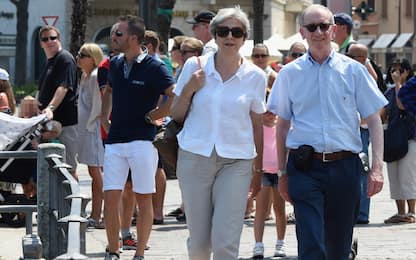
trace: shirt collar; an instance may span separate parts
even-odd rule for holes
[[[207,55],[209,55],[206,66],[205,67],[205,72],[207,75],[214,74],[217,72],[215,68],[215,62],[214,58],[216,53],[214,52],[206,54]],[[244,75],[245,71],[248,65],[248,60],[241,56],[242,62],[240,66],[235,75],[237,77],[241,80]]]
[[[334,59],[335,52],[333,48],[330,53],[326,59],[322,64],[326,64],[327,63],[331,66],[333,65],[335,61],[334,61],[333,57]],[[309,63],[311,66],[317,64],[318,64],[310,54],[310,52],[308,49],[305,59],[310,62]],[[302,58],[304,57],[299,57]]]
[[[148,54],[148,51],[146,47],[144,46],[142,47],[143,51],[143,52],[135,58],[136,63],[140,63],[145,59]],[[121,54],[125,62],[125,59],[126,61],[125,55],[123,52],[122,54]]]

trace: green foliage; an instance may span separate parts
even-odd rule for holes
[[[38,88],[37,84],[33,83],[29,83],[24,85],[18,86],[13,86],[13,89],[16,100],[19,100],[28,95],[35,96],[37,91],[38,91]]]

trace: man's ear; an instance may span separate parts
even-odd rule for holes
[[[305,31],[305,29],[302,25],[299,30],[300,35],[301,33],[302,39],[305,39],[306,37],[304,29]]]

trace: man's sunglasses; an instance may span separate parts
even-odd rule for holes
[[[310,24],[302,26],[305,27],[308,31],[312,33],[313,31],[314,33],[319,26],[321,32],[326,32],[332,24],[328,23],[321,23],[319,24]]]
[[[305,54],[302,52],[293,52],[289,54],[291,55],[290,56],[294,58],[297,58],[302,56],[303,55]]]
[[[246,36],[246,34],[242,28],[236,27],[231,28],[225,27],[217,27],[216,30],[216,35],[223,38],[228,36],[231,31],[231,33],[232,37],[237,38],[241,38],[245,36]]]
[[[123,33],[121,31],[117,30],[117,32],[116,30],[114,34],[118,37],[122,37],[123,35]]]
[[[53,41],[57,40],[58,38],[58,36],[51,36],[47,37],[42,37],[41,40],[43,42],[48,42],[48,40]]]
[[[252,57],[257,59],[258,58],[265,58],[269,56],[270,55],[264,54],[253,54]]]
[[[77,55],[80,59],[82,59],[86,57],[92,57],[90,55],[82,53],[83,52],[78,52]]]

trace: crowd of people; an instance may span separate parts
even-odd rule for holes
[[[191,24],[195,36],[176,36],[169,55],[160,51],[161,45],[157,32],[146,30],[142,18],[124,15],[113,26],[110,33],[112,53],[105,58],[98,44],[83,43],[75,58],[62,47],[59,28],[51,26],[41,27],[38,38],[48,60],[39,79],[38,106],[36,113],[44,113],[59,126],[59,134],[53,137],[66,147],[66,162],[72,166],[71,175],[77,180],[77,163],[86,164],[91,178],[92,209],[87,224],[92,228],[105,228],[108,242],[105,259],[120,259],[120,249],[135,250],[134,260],[143,260],[153,225],[163,225],[165,216],[175,217],[180,221],[186,221],[189,232],[188,259],[237,259],[244,218],[254,217],[253,259],[265,258],[263,236],[266,219],[274,215],[276,232],[275,257],[286,256],[286,202],[293,204],[299,259],[346,259],[350,256],[354,225],[370,223],[370,198],[383,188],[383,123],[388,125],[397,117],[404,114],[413,119],[409,123],[408,151],[401,159],[387,163],[391,197],[396,203],[398,213],[386,219],[385,223],[414,223],[416,193],[415,128],[415,79],[410,63],[404,59],[395,60],[383,75],[380,68],[370,59],[367,46],[355,42],[351,36],[352,18],[346,13],[334,14],[322,5],[311,5],[304,10],[299,19],[300,31],[308,46],[298,42],[292,45],[281,65],[272,61],[267,46],[261,43],[254,46],[250,59],[241,56],[239,50],[250,36],[250,24],[247,14],[238,7],[221,9],[216,13],[204,10],[186,22]],[[152,143],[156,132],[171,119],[184,125],[178,136],[179,150],[176,172],[181,190],[180,207],[164,216],[163,207],[166,183],[163,160]],[[0,69],[0,111],[14,115],[16,106],[7,71]],[[129,230],[134,213],[137,237]],[[363,167],[364,158],[368,158],[371,142],[370,167]],[[77,68],[82,71],[78,78]]]

